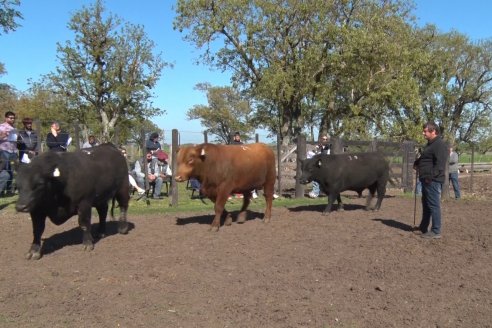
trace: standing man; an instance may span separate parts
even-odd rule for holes
[[[51,131],[47,135],[46,144],[50,151],[65,152],[71,140],[70,139],[68,134],[61,131],[60,127],[58,122],[53,122],[51,125]]]
[[[24,126],[24,130],[20,130],[18,136],[17,143],[17,147],[19,151],[19,161],[22,163],[29,163],[33,157],[37,155],[38,151],[38,137],[36,132],[32,129],[33,119],[27,117],[22,120]]]
[[[11,111],[6,111],[5,116],[4,123],[0,124],[0,160],[3,172],[0,184],[0,194],[7,187],[8,188],[11,184],[13,180],[13,164],[17,159],[17,131],[14,126],[15,117],[15,113]]]
[[[447,158],[448,152],[447,147],[440,135],[437,125],[433,122],[428,122],[423,125],[423,136],[427,140],[427,144],[424,148],[421,155],[414,163],[414,168],[418,170],[419,178],[422,185],[422,206],[423,210],[421,223],[418,228],[422,233],[422,238],[433,239],[437,239],[441,238],[441,215],[440,198],[442,186],[445,180],[445,170],[447,162]],[[427,230],[432,218],[431,231]]]
[[[460,192],[460,188],[458,179],[459,169],[459,159],[458,155],[455,151],[454,152],[452,147],[450,147],[449,168],[449,180],[451,183],[453,187],[455,198],[456,199],[460,199],[461,196]]]

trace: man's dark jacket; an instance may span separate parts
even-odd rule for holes
[[[448,150],[447,146],[439,134],[434,139],[430,140],[424,148],[421,155],[415,162],[420,178],[426,180],[430,180],[442,183],[444,183],[445,179],[445,170],[447,162],[448,154]]]

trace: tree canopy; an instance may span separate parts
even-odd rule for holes
[[[307,130],[354,138],[420,139],[422,122],[433,119],[440,125],[446,137],[452,141],[470,142],[482,135],[484,130],[491,127],[490,92],[490,42],[473,43],[458,33],[441,34],[434,26],[416,27],[412,13],[415,4],[409,0],[308,1],[300,0],[177,0],[174,28],[185,33],[183,38],[203,50],[200,59],[203,63],[231,73],[233,86],[250,97],[250,103],[254,105],[251,118],[258,124],[281,136],[284,144]]]
[[[68,41],[63,45],[58,43],[58,57],[60,64],[56,71],[46,76],[46,81],[49,88],[66,99],[71,120],[86,124],[96,121],[101,123],[101,135],[110,141],[116,123],[125,120],[143,121],[150,117],[164,114],[164,110],[153,106],[151,100],[153,96],[152,91],[161,75],[163,68],[170,65],[161,59],[161,54],[153,54],[154,43],[148,39],[142,27],[123,22],[118,17],[111,14],[105,15],[105,9],[101,1],[97,0],[94,5],[84,7],[73,15],[67,27],[75,33],[74,41]]]

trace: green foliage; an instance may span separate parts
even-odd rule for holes
[[[17,10],[13,8],[16,6],[20,6],[20,0],[0,0],[0,35],[2,34],[1,31],[6,34],[10,31],[15,31],[20,25],[15,21],[18,19],[23,19],[22,14]]]
[[[446,139],[477,143],[485,138],[484,134],[491,121],[491,42],[487,40],[474,45],[465,37],[457,33],[440,34],[433,25],[416,28],[411,14],[413,3],[409,1],[390,0],[334,1],[273,1],[269,0],[247,1],[205,1],[177,0],[175,28],[186,33],[185,39],[204,50],[200,58],[203,63],[233,72],[232,83],[249,95],[255,105],[252,119],[255,124],[280,134],[285,144],[308,128],[312,136],[315,127],[321,132],[339,136],[364,139],[377,137],[396,140],[421,139],[421,126],[427,119],[440,123]]]
[[[96,122],[100,123],[102,136],[107,140],[112,140],[114,129],[117,123],[126,120],[141,120],[166,113],[161,109],[156,108],[151,104],[152,91],[161,75],[163,68],[169,65],[161,59],[160,55],[154,55],[152,51],[156,45],[147,37],[142,26],[137,26],[127,23],[123,24],[118,17],[110,14],[103,18],[104,10],[103,3],[99,0],[93,6],[85,7],[74,14],[68,25],[75,34],[75,42],[67,41],[64,45],[58,44],[58,58],[61,64],[54,73],[49,74],[46,78],[46,84],[59,95],[64,97],[69,105],[70,116],[82,124],[91,125]]]
[[[245,99],[231,87],[213,87],[206,83],[197,85],[196,89],[206,93],[208,101],[208,106],[202,105],[196,105],[187,111],[187,118],[190,120],[195,119],[199,119],[201,123],[207,130],[211,134],[217,137],[216,141],[227,144],[230,143],[231,136],[237,131],[246,136],[250,132],[254,130],[254,126],[250,122],[250,116],[251,110],[249,102]]]

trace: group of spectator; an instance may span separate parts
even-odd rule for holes
[[[38,154],[40,139],[37,133],[33,129],[33,122],[32,118],[26,117],[22,119],[23,129],[17,130],[15,126],[16,114],[11,111],[7,111],[4,117],[4,121],[0,126],[0,193],[12,194],[14,188],[13,184],[14,170],[17,162],[20,165],[30,163],[33,157]],[[163,181],[171,175],[171,171],[167,162],[167,155],[164,157],[160,156],[163,152],[160,145],[158,133],[152,133],[146,143],[147,154],[146,158],[137,160],[129,178],[132,185],[140,194],[144,193],[145,180],[144,167],[144,161],[148,166],[148,173],[147,178],[154,191],[153,198],[160,199],[160,195],[162,190]],[[52,122],[49,132],[46,137],[46,145],[49,151],[65,152],[71,143],[72,139],[68,133],[62,131],[58,122]],[[82,145],[82,149],[90,148],[99,145],[99,143],[94,135],[90,135],[87,141]]]
[[[23,129],[17,130],[14,124],[16,119],[15,113],[11,111],[7,111],[4,116],[4,121],[0,126],[0,193],[4,193],[9,194],[13,193],[13,176],[16,163],[27,164],[38,154],[39,136],[33,129],[33,120],[29,116],[22,119]],[[46,137],[46,144],[50,151],[66,151],[71,139],[67,133],[61,131],[60,127],[58,122],[52,122],[50,131]]]

